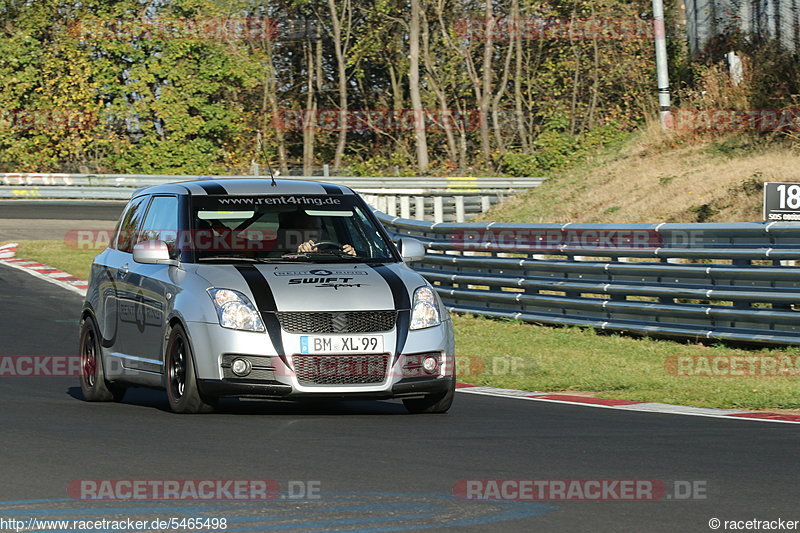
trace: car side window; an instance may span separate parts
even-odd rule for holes
[[[139,225],[144,215],[145,209],[148,203],[144,201],[149,197],[146,196],[133,200],[129,205],[122,217],[115,240],[116,243],[115,248],[120,251],[131,253],[136,229]]]
[[[178,198],[175,196],[154,196],[151,202],[144,222],[137,235],[136,243],[143,242],[149,240],[160,240],[165,242],[171,253],[175,251],[176,240],[178,235],[179,214],[178,211]]]

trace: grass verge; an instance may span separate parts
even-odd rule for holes
[[[83,279],[88,279],[92,259],[101,251],[97,250],[81,250],[68,248],[63,241],[52,240],[54,241],[42,240],[44,241],[18,241],[17,257],[35,261],[52,266]]]
[[[475,384],[538,391],[564,391],[583,392],[607,398],[711,407],[750,409],[800,409],[798,379],[790,377],[678,376],[674,370],[668,370],[668,361],[679,356],[700,356],[709,361],[716,357],[768,355],[777,358],[800,359],[800,346],[757,350],[723,345],[706,346],[701,344],[611,334],[570,327],[548,327],[507,320],[499,320],[470,316],[455,316],[457,352],[461,357],[459,379]]]
[[[537,326],[517,321],[492,319],[470,316],[453,316],[457,344],[459,380],[475,384],[535,391],[566,391],[608,398],[712,407],[751,409],[800,409],[797,378],[787,377],[681,377],[669,372],[665,363],[672,357],[685,356],[717,357],[767,355],[777,357],[800,358],[800,347],[755,350],[721,345],[709,346],[693,343],[605,334],[588,329]],[[18,250],[18,257],[39,261],[86,279],[90,264],[97,250],[68,250],[62,241],[21,241]]]

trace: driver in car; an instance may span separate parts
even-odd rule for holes
[[[313,239],[300,244],[297,249],[298,253],[302,253],[317,252],[319,251],[316,244]],[[355,249],[349,244],[345,244],[341,246],[341,251],[353,256],[357,255]]]
[[[305,238],[311,235],[321,236],[323,232],[321,227],[320,220],[307,214],[303,209],[297,212],[287,213],[281,213],[280,222],[280,227],[287,230],[287,233],[292,230],[296,231]],[[297,253],[312,253],[319,252],[319,244],[329,242],[318,237],[314,237],[300,243],[297,249]],[[356,250],[349,244],[344,244],[338,249],[347,254],[353,256],[357,255]]]

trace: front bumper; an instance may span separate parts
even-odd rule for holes
[[[392,385],[391,390],[381,391],[357,391],[319,392],[301,392],[293,391],[292,386],[277,382],[265,383],[258,383],[228,380],[198,380],[198,385],[202,396],[209,398],[234,397],[294,400],[313,399],[354,400],[374,400],[418,398],[433,395],[445,394],[453,385],[453,379],[447,378],[422,380],[417,379],[401,381]]]
[[[417,398],[444,393],[452,387],[455,376],[454,346],[452,322],[447,320],[435,327],[416,331],[409,331],[401,354],[385,353],[388,360],[385,377],[379,382],[372,383],[328,385],[301,383],[295,372],[294,358],[300,352],[300,336],[282,332],[282,341],[286,353],[278,354],[266,333],[243,332],[222,328],[217,324],[190,322],[187,329],[193,347],[199,390],[206,397],[241,397],[291,399],[318,398],[351,399],[366,399]],[[440,354],[442,371],[436,374],[411,377],[403,370],[406,362],[417,354]],[[238,378],[230,373],[230,360],[237,357],[247,358],[260,370],[247,378]],[[395,347],[396,332],[384,333],[384,346]]]

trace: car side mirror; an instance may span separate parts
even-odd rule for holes
[[[135,263],[150,264],[167,264],[173,266],[178,266],[179,262],[171,257],[169,249],[166,243],[160,240],[148,240],[135,245],[133,249],[133,259]]]
[[[426,249],[423,243],[417,239],[404,237],[399,240],[398,248],[404,262],[409,262],[420,261],[425,258]]]

